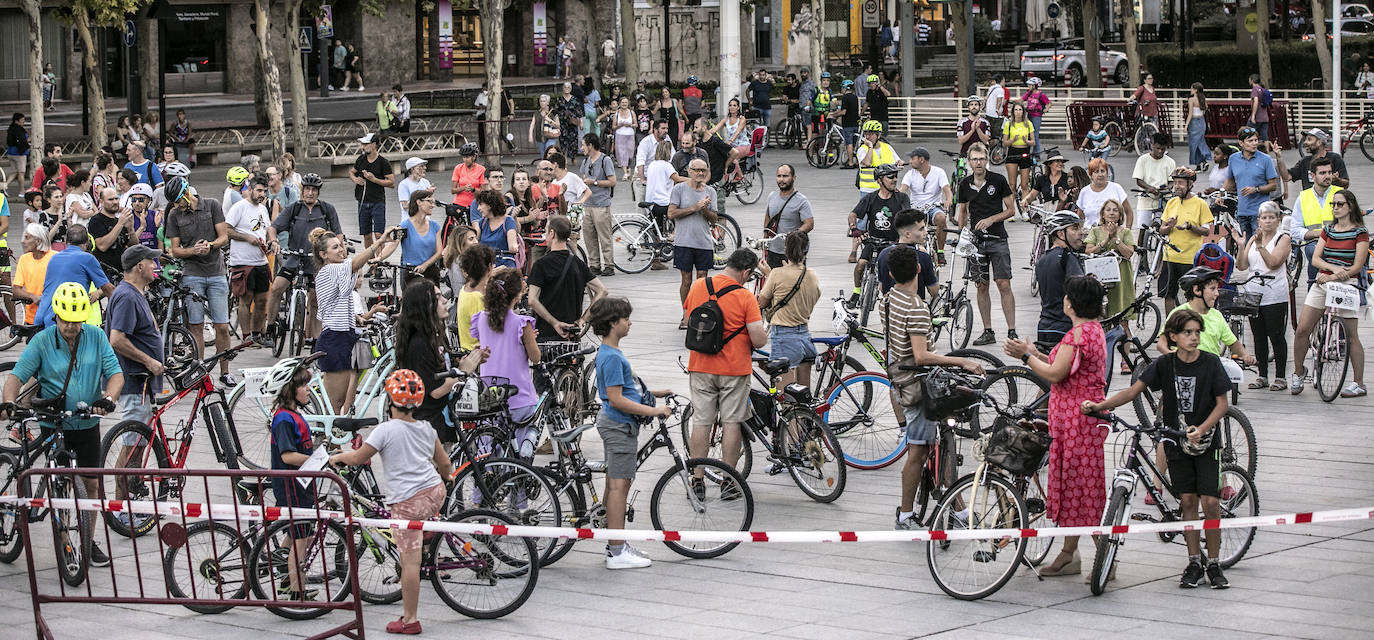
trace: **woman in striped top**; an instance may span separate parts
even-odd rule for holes
[[[1331,283],[1351,284],[1365,267],[1370,245],[1370,237],[1363,223],[1363,213],[1354,194],[1346,190],[1332,195],[1332,213],[1335,220],[1323,229],[1311,262],[1319,271],[1316,281],[1309,289],[1299,319],[1294,342],[1294,371],[1290,380],[1291,393],[1296,395],[1303,390],[1305,372],[1303,371],[1310,335],[1325,311],[1327,285]],[[1355,311],[1338,311],[1345,326],[1354,378],[1340,393],[1345,398],[1362,397],[1368,393],[1364,383],[1364,351],[1358,335],[1358,319]]]
[[[312,350],[327,354],[318,363],[324,373],[324,385],[336,413],[351,403],[350,382],[358,377],[353,360],[353,348],[358,338],[356,331],[357,317],[368,311],[359,307],[353,295],[362,269],[371,260],[383,261],[395,251],[400,242],[397,238],[399,227],[392,227],[381,239],[359,252],[349,261],[344,238],[325,229],[316,229],[311,232],[310,239],[314,259],[321,265],[314,282],[317,301],[317,316],[323,328]]]

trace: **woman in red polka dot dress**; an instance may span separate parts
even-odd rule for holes
[[[1022,360],[1038,375],[1051,382],[1049,413],[1050,432],[1054,439],[1049,451],[1047,498],[1047,518],[1059,526],[1091,526],[1099,524],[1106,500],[1105,472],[1103,452],[1107,431],[1099,426],[1100,420],[1083,415],[1079,408],[1084,399],[1097,403],[1104,397],[1106,353],[1103,329],[1097,320],[1101,315],[1105,288],[1097,280],[1086,276],[1073,276],[1065,282],[1063,309],[1074,324],[1047,358],[1025,340],[1007,340],[1003,351]],[[1065,537],[1062,550],[1052,563],[1040,571],[1041,576],[1075,575],[1081,573],[1077,537]]]

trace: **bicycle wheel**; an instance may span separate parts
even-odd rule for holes
[[[741,246],[741,234],[740,227],[733,217],[723,213],[718,215],[718,220],[710,226],[709,230],[713,243],[713,266],[717,269],[723,268],[728,257]]]
[[[163,342],[166,368],[170,370],[177,370],[194,361],[201,360],[201,352],[191,332],[185,326],[177,324],[167,326],[167,332],[163,337]]]
[[[876,271],[866,272],[863,278],[859,300],[859,316],[858,321],[860,327],[867,326],[868,319],[876,304],[878,295],[879,285],[876,275]]]
[[[1007,154],[1007,150],[1000,140],[987,145],[989,146],[989,162],[994,165],[1001,165],[1005,163]]]
[[[778,445],[783,462],[792,478],[801,490],[814,500],[823,503],[833,502],[843,493],[846,481],[846,467],[840,442],[825,423],[809,408],[796,408],[785,414]]]
[[[100,459],[105,469],[165,469],[171,466],[164,441],[151,438],[151,428],[135,420],[124,420],[106,432],[101,442]],[[167,500],[170,496],[170,478],[162,478],[157,472],[143,476],[109,475],[105,480],[109,484],[105,494],[117,500],[132,501]],[[105,511],[104,518],[111,530],[122,536],[131,538],[144,535],[155,527],[158,517],[153,514],[126,512],[120,513]]]
[[[756,160],[752,171],[744,172],[740,181],[735,190],[734,195],[741,204],[750,205],[758,202],[764,189],[764,178],[761,170]]]
[[[841,439],[845,464],[853,468],[867,470],[886,467],[902,457],[906,452],[906,438],[892,401],[892,385],[885,375],[873,371],[846,376],[827,396],[827,409],[821,417]],[[865,394],[872,400],[866,403],[862,400]]]
[[[1108,144],[1109,154],[1112,158],[1118,155],[1123,145],[1124,137],[1120,124],[1116,122],[1109,122],[1104,125],[1104,129],[1108,134]]]
[[[1255,477],[1257,466],[1257,447],[1254,429],[1247,415],[1236,406],[1229,406],[1219,425],[1222,442],[1221,460],[1223,464],[1234,464],[1245,470],[1251,478]]]
[[[1048,465],[1042,465],[1035,475],[1021,479],[1025,484],[1022,494],[1026,510],[1027,521],[1025,527],[1031,529],[1044,529],[1058,526],[1049,516],[1047,506]],[[1047,557],[1053,545],[1054,538],[1036,536],[1026,540],[1025,559],[1031,566],[1039,566]]]
[[[973,331],[973,308],[967,299],[959,301],[951,314],[948,334],[950,350],[958,350],[967,348]]]
[[[1259,508],[1257,491],[1251,476],[1237,465],[1224,464],[1221,469],[1221,519],[1258,516]],[[1220,529],[1221,538],[1218,562],[1224,568],[1229,568],[1242,559],[1252,543],[1256,533],[1256,527]]]
[[[371,604],[390,604],[401,600],[401,577],[400,552],[393,538],[393,533],[389,530],[360,525],[354,528],[354,545],[358,560],[358,579],[361,599]]]
[[[259,599],[281,601],[283,605],[267,607],[270,612],[285,618],[299,620],[313,619],[325,615],[329,610],[311,606],[311,602],[341,602],[350,596],[352,579],[347,549],[351,540],[341,525],[332,521],[297,521],[283,520],[269,524],[249,554],[248,579],[254,596]],[[300,600],[290,600],[292,571],[299,571]],[[303,557],[292,559],[293,541],[305,541]],[[310,532],[303,538],[295,538],[291,529],[304,529]]]
[[[1161,402],[1159,393],[1148,388],[1133,399],[1132,404],[1139,423],[1142,427],[1157,425],[1160,404]],[[1131,373],[1131,385],[1139,379],[1148,363],[1141,361]]]
[[[740,456],[734,467],[741,477],[749,477],[752,471],[753,459],[752,445],[753,437],[745,427],[741,426],[741,445]],[[723,446],[723,428],[720,422],[716,421],[711,427],[708,442],[708,450],[702,457],[724,461]],[[680,426],[683,442],[689,446],[691,431],[694,427],[686,420],[682,420]]]
[[[642,219],[627,219],[616,222],[612,229],[612,260],[614,267],[625,273],[641,273],[649,268],[657,251],[657,242],[649,225]]]
[[[978,361],[983,366],[985,370],[999,369],[1006,365],[1001,359],[978,348],[967,348],[949,351],[946,355],[953,357],[957,357],[971,359]]]
[[[1361,151],[1369,161],[1374,161],[1374,129],[1366,128],[1362,134],[1359,142]]]
[[[238,437],[239,446],[242,450],[238,452],[238,462],[244,467],[251,469],[266,469],[271,467],[271,436],[270,425],[273,413],[273,398],[259,395],[249,396],[246,384],[241,382],[231,390],[228,400],[228,411]],[[308,415],[323,415],[333,411],[326,411],[312,394],[309,404],[299,412]],[[316,432],[313,425],[312,432]]]
[[[1141,155],[1149,152],[1152,147],[1153,141],[1153,137],[1158,131],[1157,126],[1150,122],[1146,121],[1140,123],[1135,132],[1134,139],[1134,144],[1135,152]]]
[[[1290,251],[1290,253],[1285,265],[1287,277],[1290,291],[1296,291],[1298,287],[1300,277],[1303,272],[1303,268],[1305,259],[1305,255],[1302,250],[1295,248]]]
[[[1338,319],[1329,322],[1324,318],[1321,322],[1326,328],[1326,332],[1322,340],[1318,341],[1315,356],[1315,386],[1322,400],[1329,403],[1339,397],[1349,368],[1349,349],[1344,323]]]
[[[515,523],[527,526],[554,526],[562,523],[558,497],[546,478],[525,461],[513,458],[486,459],[479,464],[468,464],[457,476],[446,497],[442,513],[448,517],[473,509],[488,509],[505,515]],[[555,538],[539,538],[533,539],[540,559],[547,557],[559,540]],[[483,494],[483,483],[491,493]],[[482,483],[477,482],[479,472],[482,476]]]
[[[196,599],[217,598],[227,600],[243,599],[247,591],[246,565],[250,552],[250,545],[233,527],[222,522],[200,521],[187,525],[184,540],[179,544],[169,544],[163,558],[163,574],[169,593],[173,598]],[[232,605],[182,605],[196,613],[215,614],[230,610]]]
[[[25,517],[17,505],[7,502],[0,502],[0,562],[7,564],[13,563],[23,551],[24,542],[21,528],[19,526],[19,518]],[[10,499],[18,497],[18,475],[20,471],[17,458],[9,453],[0,453],[0,498]]]
[[[289,333],[291,344],[291,356],[300,356],[303,352],[307,331],[308,318],[307,313],[307,297],[303,291],[297,291],[292,294],[295,300],[293,307],[293,316],[290,324]]]
[[[449,607],[466,616],[479,619],[492,619],[502,617],[520,608],[532,593],[538,581],[539,567],[535,542],[529,538],[475,534],[444,533],[436,536],[429,542],[426,553],[427,562],[433,564],[429,579],[436,592]],[[519,524],[503,514],[487,510],[475,509],[457,513],[448,518],[448,522],[510,526]]]
[[[977,600],[992,594],[1002,587],[1014,573],[1024,554],[1026,538],[1000,538],[987,540],[948,540],[927,542],[926,551],[929,570],[937,585],[950,596],[964,600]],[[957,481],[941,498],[931,520],[930,531],[952,531],[1003,528],[1021,528],[1025,520],[1025,507],[1018,493],[1008,480],[996,473],[983,473],[980,482],[975,482],[976,475],[970,474]]]
[[[1104,592],[1117,552],[1125,537],[1124,533],[1111,533],[1097,536],[1095,541],[1096,553],[1089,579],[1090,588],[1093,595],[1100,595]],[[1103,528],[1126,525],[1131,517],[1130,508],[1130,490],[1125,487],[1119,486],[1113,489],[1107,508],[1103,515],[1102,524]]]
[[[275,318],[270,318],[269,328],[274,330],[272,352],[274,358],[280,358],[284,352],[288,337],[287,329],[289,324],[289,305],[290,301],[288,292],[288,297],[282,301],[278,312]]]
[[[1050,383],[1022,365],[1006,366],[985,377],[980,389],[1010,413],[1020,413],[1025,409],[1034,409],[1038,415],[1047,416]],[[985,434],[992,431],[998,412],[990,407],[980,406],[970,419],[970,425],[976,433]]]
[[[71,587],[77,587],[85,581],[89,570],[91,548],[93,544],[93,514],[89,511],[82,511],[61,507],[88,498],[85,484],[70,476],[49,476],[40,481],[47,485],[53,506],[50,510],[52,528],[58,571],[63,581]]]
[[[830,168],[840,163],[844,144],[838,137],[827,136],[823,152],[823,157],[825,164],[824,168]]]
[[[739,473],[719,460],[691,458],[682,466],[675,465],[660,476],[651,494],[650,513],[654,529],[672,531],[748,531],[752,521],[754,501],[749,485]],[[669,541],[663,543],[674,552],[687,557],[700,559],[717,557],[731,551],[739,543]],[[697,497],[694,493],[689,479],[695,476],[697,471],[702,471],[705,487],[703,496]]]
[[[598,503],[594,513],[589,511],[584,499],[577,487],[575,480],[551,472],[545,469],[538,469],[554,489],[562,520],[556,526],[580,528],[604,528],[605,523],[604,508]],[[547,567],[563,559],[572,549],[578,538],[561,538],[553,541],[549,552],[541,557],[540,566]]]
[[[1129,320],[1129,325],[1132,335],[1140,337],[1142,343],[1148,346],[1154,343],[1158,336],[1162,326],[1162,313],[1158,306],[1152,301],[1147,301],[1138,308],[1135,318]]]
[[[807,161],[812,167],[822,169],[827,168],[823,154],[824,144],[824,139],[820,137],[815,137],[806,144],[805,153]]]

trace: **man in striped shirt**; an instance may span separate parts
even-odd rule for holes
[[[894,245],[887,259],[888,272],[896,283],[886,296],[882,313],[887,337],[889,365],[911,365],[960,367],[970,372],[981,374],[983,368],[974,360],[939,355],[928,350],[927,338],[932,325],[930,312],[919,296],[920,261],[916,250],[908,245]],[[938,428],[935,422],[925,418],[922,405],[902,407],[898,415],[903,415],[908,450],[901,477],[901,502],[896,511],[895,529],[906,530],[921,528],[922,524],[913,517],[915,494],[930,447],[936,444]],[[898,396],[894,394],[894,406]]]

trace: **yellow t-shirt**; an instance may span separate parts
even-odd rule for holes
[[[1209,207],[1203,199],[1195,195],[1186,199],[1173,198],[1166,205],[1161,219],[1163,223],[1175,218],[1179,222],[1189,222],[1195,226],[1211,224],[1214,219]],[[1192,264],[1195,256],[1203,244],[1203,237],[1189,230],[1175,228],[1168,236],[1170,241],[1180,249],[1176,252],[1165,245],[1164,249],[1164,260],[1173,263]]]
[[[461,349],[470,350],[479,347],[479,340],[471,335],[471,317],[484,309],[484,298],[481,292],[470,292],[466,290],[460,290],[457,302],[457,316],[458,332]]]
[[[1024,147],[1033,146],[1034,140],[1033,136],[1034,132],[1034,125],[1029,121],[1015,123],[1008,119],[1003,123],[1003,136],[1006,147]]]
[[[13,287],[23,290],[35,296],[42,297],[46,270],[51,258],[58,252],[54,251],[47,251],[42,258],[34,259],[31,253],[25,253],[21,256],[15,269]],[[38,303],[25,305],[25,324],[33,324],[36,318]]]

